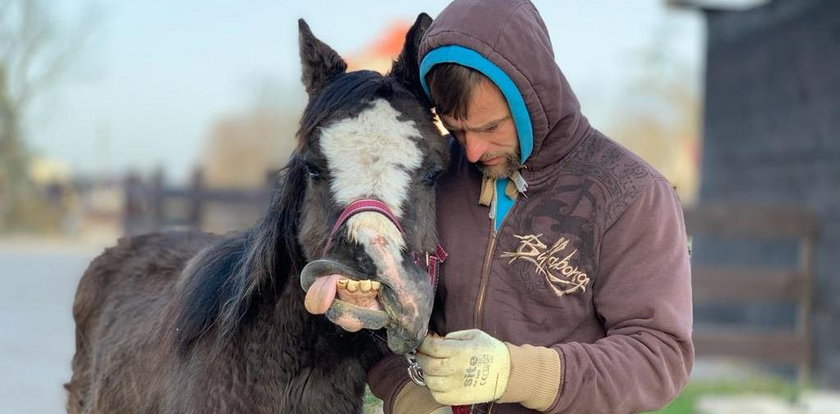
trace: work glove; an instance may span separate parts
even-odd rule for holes
[[[418,349],[417,360],[423,372],[425,382],[435,400],[444,405],[464,405],[498,400],[506,390],[510,368],[510,356],[507,345],[480,330],[472,329],[450,333],[443,337],[427,336]]]

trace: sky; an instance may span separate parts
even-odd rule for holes
[[[66,163],[75,174],[116,173],[131,169],[147,172],[162,165],[176,181],[183,180],[198,159],[214,121],[254,106],[263,85],[272,84],[288,102],[303,100],[297,44],[297,18],[305,18],[314,34],[344,56],[359,51],[396,18],[411,21],[422,11],[435,16],[449,1],[362,0],[358,1],[180,0],[176,2],[161,0],[134,1],[102,0],[96,2],[92,39],[62,83],[42,96],[27,120],[28,143],[40,156]],[[558,62],[581,101],[584,112],[596,126],[621,113],[616,105],[639,66],[639,54],[655,44],[667,43],[667,54],[697,77],[702,63],[704,37],[702,15],[693,11],[667,9],[664,0],[538,0],[534,1],[549,29]],[[54,0],[52,12],[62,25],[74,25],[93,0]]]

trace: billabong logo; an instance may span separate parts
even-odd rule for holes
[[[515,252],[503,252],[501,258],[511,257],[509,264],[521,259],[534,264],[538,273],[546,278],[548,284],[559,297],[579,291],[584,291],[590,279],[586,273],[571,263],[577,252],[577,248],[566,255],[566,250],[570,241],[563,236],[549,247],[540,240],[541,234],[537,235],[515,236],[521,241]]]

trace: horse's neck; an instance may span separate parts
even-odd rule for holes
[[[350,350],[346,342],[348,335],[321,316],[310,315],[305,309],[303,303],[305,294],[300,287],[297,278],[290,278],[289,283],[278,294],[278,298],[258,304],[250,321],[242,326],[241,330],[230,345],[229,351],[242,357],[245,368],[254,381],[282,382],[293,381],[297,376],[306,375],[310,367],[323,363],[323,359],[332,359]]]
[[[375,357],[375,346],[367,333],[352,334],[341,330],[322,316],[310,315],[303,306],[305,296],[297,277],[290,277],[284,287],[278,291],[276,298],[269,298],[257,304],[249,321],[241,326],[239,331],[225,349],[223,355],[204,368],[204,373],[227,372],[230,398],[246,396],[252,401],[288,412],[311,409],[315,412],[357,412],[360,402],[367,370]],[[330,404],[338,403],[342,406],[338,410]]]

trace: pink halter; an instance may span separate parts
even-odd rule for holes
[[[399,230],[403,235],[405,232],[399,221],[388,206],[384,202],[374,199],[360,199],[351,203],[342,211],[331,230],[323,250],[322,256],[326,255],[338,230],[349,218],[358,213],[370,211],[377,212],[387,217]],[[445,261],[449,255],[439,242],[433,252],[424,252],[425,263],[431,284],[436,290],[439,265]],[[419,265],[423,262],[418,252],[413,252],[415,263]]]

